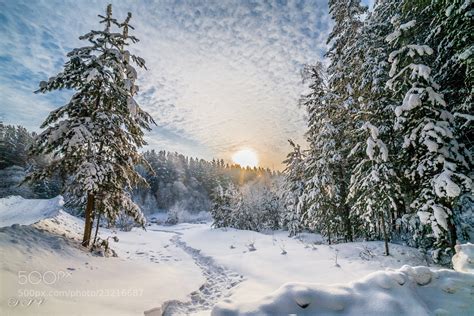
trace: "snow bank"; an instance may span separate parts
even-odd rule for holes
[[[0,199],[0,227],[4,227],[14,225],[12,224],[29,225],[42,220],[56,216],[64,203],[62,196],[60,196],[50,199],[25,199],[19,196],[13,196]]]
[[[287,283],[273,293],[256,302],[244,303],[237,303],[230,300],[226,300],[216,305],[212,312],[212,316],[251,315],[286,315],[290,314],[305,315],[437,315],[474,315],[474,307],[471,290],[474,285],[474,274],[464,273],[444,269],[435,271],[425,267],[412,267],[406,265],[397,270],[389,269],[372,273],[358,281],[349,283],[345,285],[329,285],[305,283]]]
[[[453,267],[456,271],[474,273],[474,244],[468,243],[467,244],[457,245],[455,247],[456,253],[452,259]]]
[[[138,229],[134,228],[129,233],[102,228],[99,233],[101,239],[116,235],[120,241],[112,246],[118,255],[117,259],[94,256],[80,246],[84,224],[83,220],[61,210],[62,201],[60,197],[48,200],[30,200],[17,197],[0,199],[0,219],[1,223],[0,234],[0,250],[2,261],[0,265],[0,314],[13,316],[40,315],[143,315],[144,311],[174,299],[184,301],[188,299],[187,295],[201,286],[206,281],[200,269],[186,252],[172,244],[173,233]],[[24,282],[19,278],[20,272],[32,278]],[[13,224],[21,224],[21,226],[9,226]]]

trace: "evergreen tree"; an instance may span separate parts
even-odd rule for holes
[[[28,156],[28,148],[33,142],[33,136],[25,128],[21,126],[5,125],[0,122],[0,169],[12,166],[28,167],[30,160]]]
[[[213,197],[213,206],[211,210],[211,215],[213,219],[213,223],[212,226],[217,228],[224,227],[228,227],[232,226],[233,219],[233,215],[236,199],[238,199],[238,193],[236,189],[231,182],[228,187],[224,189],[221,185],[217,187]]]
[[[321,103],[319,110],[314,111],[315,119],[310,119],[310,124],[319,121],[320,129],[310,133],[314,140],[310,139],[310,143],[317,141],[309,146],[318,148],[319,153],[316,157],[312,157],[312,175],[314,175],[312,187],[317,188],[316,192],[310,193],[311,199],[325,201],[324,206],[316,201],[325,211],[333,218],[326,222],[327,227],[331,221],[338,226],[337,231],[344,236],[345,241],[353,241],[353,229],[350,217],[350,207],[347,201],[351,163],[348,158],[351,147],[351,136],[350,132],[353,128],[350,113],[355,110],[356,97],[353,82],[360,67],[360,58],[355,49],[362,25],[362,15],[366,13],[366,8],[360,5],[360,1],[331,0],[329,4],[329,12],[334,22],[334,27],[329,35],[328,42],[331,46],[326,55],[330,61],[327,71],[327,91],[324,102],[316,100],[316,103]],[[313,201],[309,207],[315,207]],[[314,133],[324,135],[322,136],[314,135]],[[319,165],[315,164],[316,160]]]
[[[394,136],[393,123],[394,119],[393,106],[394,102],[391,97],[391,93],[385,88],[385,83],[388,79],[388,73],[389,65],[388,60],[389,48],[386,44],[385,38],[392,29],[386,22],[396,11],[399,4],[393,1],[382,0],[376,2],[373,10],[369,15],[362,29],[361,34],[354,46],[360,54],[362,63],[357,76],[353,81],[358,99],[355,103],[355,111],[351,112],[351,119],[354,125],[352,137],[355,143],[349,156],[352,157],[350,189],[348,200],[351,206],[351,218],[354,223],[360,223],[359,233],[369,238],[379,239],[381,233],[385,242],[386,254],[389,254],[388,244],[389,236],[397,218],[403,212],[400,181],[397,175],[394,151],[398,143]]]
[[[288,140],[293,149],[287,156],[286,160],[283,162],[286,166],[284,173],[285,180],[284,185],[283,201],[285,209],[282,221],[282,226],[288,229],[290,236],[293,236],[300,232],[302,228],[302,215],[304,211],[304,187],[305,173],[304,156],[299,145],[295,144],[292,140]]]
[[[474,147],[473,109],[474,101],[474,54],[473,46],[474,38],[474,17],[472,13],[474,9],[474,3],[460,0],[437,0],[430,3],[431,9],[434,16],[430,24],[431,31],[427,42],[431,47],[436,48],[436,54],[433,66],[433,78],[440,86],[440,91],[444,96],[446,107],[454,116],[454,134],[460,146],[465,148],[467,153],[474,153]],[[474,198],[472,193],[468,192],[456,199],[456,204],[454,217],[458,239],[465,240],[466,231],[474,230],[473,222],[470,218],[472,215],[470,211],[473,207],[472,202]],[[472,154],[467,156],[469,167],[466,171],[470,173],[471,180],[473,176],[472,172],[474,163]]]
[[[319,63],[313,66],[307,66],[303,73],[304,80],[309,82],[310,93],[301,98],[301,103],[305,106],[308,116],[308,130],[306,134],[309,145],[306,155],[305,170],[305,203],[308,207],[302,215],[303,224],[309,228],[315,230],[328,237],[331,244],[331,236],[335,235],[337,227],[340,226],[339,208],[342,200],[337,196],[337,179],[334,168],[341,161],[341,155],[338,150],[336,140],[340,136],[332,120],[337,113],[337,108],[332,102],[332,93],[329,88],[327,75],[323,65]]]
[[[474,130],[472,126],[474,119],[473,115],[474,93],[474,61],[473,52],[474,32],[473,14],[474,6],[472,2],[460,0],[435,0],[430,3],[430,12],[433,16],[429,27],[430,33],[426,42],[437,51],[432,66],[434,79],[440,86],[440,91],[444,96],[447,108],[455,117],[455,133],[459,143],[467,147],[468,152],[473,152]],[[471,171],[473,162],[469,161]]]
[[[464,173],[468,166],[465,149],[455,138],[454,117],[447,107],[446,101],[440,91],[440,86],[434,81],[430,65],[433,61],[434,50],[425,43],[429,30],[425,24],[430,21],[430,12],[424,6],[404,5],[403,15],[392,17],[394,31],[385,38],[394,46],[388,60],[392,65],[389,74],[391,79],[387,81],[387,87],[391,89],[400,103],[394,110],[396,121],[395,127],[403,136],[401,170],[406,178],[413,182],[414,198],[410,206],[417,214],[425,229],[418,234],[425,239],[433,236],[436,240],[435,246],[438,250],[449,247],[454,247],[456,236],[453,214],[454,200],[464,192],[472,190],[472,180]]]
[[[149,125],[153,122],[152,118],[138,106],[133,97],[139,91],[136,83],[137,73],[132,63],[144,68],[145,64],[143,59],[130,53],[127,48],[130,44],[139,41],[136,37],[129,35],[131,12],[122,24],[112,17],[112,6],[108,5],[105,16],[98,15],[105,26],[103,31],[92,31],[79,38],[88,41],[90,45],[72,50],[62,72],[46,81],[41,82],[39,92],[43,93],[59,89],[74,89],[76,92],[67,104],[51,112],[41,127],[46,129],[37,137],[36,143],[32,149],[32,154],[52,154],[54,159],[50,164],[40,171],[33,173],[28,179],[40,179],[50,176],[56,169],[69,177],[69,183],[65,188],[82,205],[86,204],[83,245],[88,247],[91,237],[93,217],[104,216],[110,223],[114,223],[122,211],[129,215],[139,224],[143,226],[146,221],[137,205],[133,202],[129,193],[133,187],[146,181],[136,172],[135,167],[142,159],[137,149],[145,144],[143,129],[150,129]],[[119,28],[120,32],[114,32],[113,27]]]

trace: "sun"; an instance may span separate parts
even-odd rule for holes
[[[254,150],[250,149],[242,149],[233,154],[232,159],[234,163],[238,164],[243,167],[255,167],[259,164],[258,156]]]

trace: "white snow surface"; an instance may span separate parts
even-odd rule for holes
[[[426,267],[416,267],[404,266],[400,269],[374,272],[355,282],[333,285],[302,283],[287,283],[271,294],[254,303],[241,303],[237,304],[228,299],[214,307],[212,316],[251,315],[393,315],[474,315],[474,309],[472,288],[474,284],[474,274],[466,274],[445,269],[434,271]]]
[[[11,196],[6,198],[0,199],[0,227],[10,226],[14,224],[29,225],[46,218],[50,218],[56,216],[64,203],[63,199],[61,196],[51,199],[25,199],[19,196]]]
[[[189,293],[200,287],[204,280],[200,270],[185,252],[171,244],[172,233],[134,229],[130,232],[112,231],[101,227],[101,237],[114,236],[120,238],[118,243],[111,242],[111,246],[118,254],[118,258],[112,257],[106,258],[93,255],[80,246],[84,221],[60,210],[59,198],[48,200],[28,200],[17,197],[11,197],[0,200],[0,219],[3,226],[0,230],[0,245],[2,261],[0,273],[0,314],[7,315],[143,315],[144,311],[160,305],[165,301],[175,299],[184,301]],[[28,278],[25,284],[24,275]],[[12,305],[18,301],[17,307]]]
[[[273,291],[288,282],[309,282],[329,284],[354,281],[372,272],[387,268],[399,268],[405,264],[416,265],[422,265],[426,264],[425,258],[415,249],[398,245],[391,245],[392,256],[386,258],[383,254],[383,242],[357,242],[330,246],[321,244],[323,240],[319,235],[311,234],[302,234],[299,239],[287,237],[287,232],[281,231],[270,234],[264,234],[251,231],[231,229],[211,229],[208,224],[181,224],[169,229],[178,230],[184,232],[182,240],[194,248],[201,249],[201,253],[214,258],[216,262],[244,276],[245,281],[236,286],[231,296],[235,301],[244,301],[253,300]],[[254,245],[256,251],[248,251],[250,242]],[[335,258],[337,254],[337,262],[339,266],[335,266]],[[282,249],[286,251],[287,255],[282,255]]]
[[[0,310],[8,315],[144,315],[185,315],[210,315],[213,307],[216,315],[233,315],[237,313],[264,314],[282,314],[295,308],[298,315],[311,314],[321,311],[325,314],[375,314],[381,311],[390,314],[389,309],[413,315],[436,314],[463,315],[464,311],[472,312],[472,289],[474,285],[471,274],[444,270],[432,270],[425,267],[411,268],[403,265],[421,266],[426,264],[425,258],[416,249],[390,244],[391,257],[383,256],[383,242],[359,242],[326,246],[321,235],[305,233],[290,239],[284,231],[262,233],[232,229],[214,229],[208,224],[182,224],[171,226],[152,224],[145,231],[140,229],[124,232],[101,228],[100,237],[117,236],[120,242],[111,244],[119,258],[105,258],[92,255],[80,246],[84,221],[61,210],[62,201],[60,197],[49,200],[27,200],[15,196],[0,200],[0,248],[2,252]],[[32,298],[42,299],[27,306],[10,306],[19,299],[23,304]],[[26,284],[21,284],[20,274],[32,277]],[[301,305],[311,302],[305,309],[295,305],[296,297]],[[463,257],[459,259],[463,268],[468,260]],[[52,275],[57,275],[57,280],[51,284]]]

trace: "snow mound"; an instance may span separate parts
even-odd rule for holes
[[[453,267],[456,271],[463,272],[474,273],[474,244],[468,243],[467,244],[457,245],[455,247],[456,253],[452,259]]]
[[[64,203],[62,196],[60,196],[50,199],[25,199],[19,196],[11,196],[9,197],[0,199],[0,227],[5,227],[13,225],[13,224],[28,225],[38,222],[42,220],[54,217],[58,214]]]
[[[413,267],[406,265],[397,270],[389,269],[372,273],[358,281],[345,284],[330,285],[303,283],[287,283],[271,294],[258,301],[246,303],[237,303],[227,299],[216,305],[212,311],[212,316],[251,315],[286,315],[290,314],[301,315],[427,315],[474,315],[474,308],[471,291],[474,286],[474,274],[463,273],[445,269],[435,271],[423,266]]]

